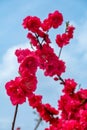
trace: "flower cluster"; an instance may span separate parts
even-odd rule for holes
[[[22,24],[25,29],[28,29],[28,32],[27,37],[30,41],[31,47],[33,48],[32,52],[30,49],[17,49],[15,52],[16,57],[17,55],[17,60],[19,64],[19,68],[18,70],[19,76],[12,80],[6,83],[5,87],[8,95],[9,96],[12,103],[14,105],[22,104],[28,100],[30,106],[38,112],[41,118],[42,119],[49,123],[49,128],[44,129],[47,130],[86,130],[87,128],[87,90],[82,88],[77,91],[76,92],[76,87],[79,85],[73,80],[75,79],[62,79],[62,75],[65,71],[66,67],[64,61],[60,59],[60,54],[58,57],[57,55],[54,51],[54,50],[51,46],[51,40],[48,33],[49,32],[51,28],[56,29],[61,25],[63,21],[63,17],[61,13],[60,12],[56,10],[55,12],[49,14],[47,18],[42,21],[38,17],[34,16],[28,16],[23,20],[23,24]],[[52,106],[48,103],[44,104],[42,101],[43,96],[41,95],[36,95],[35,92],[37,88],[38,79],[36,74],[38,69],[42,69],[44,72],[44,76],[48,76],[54,79],[55,83],[57,81],[61,81],[60,84],[64,86],[62,92],[63,94],[58,101],[58,108],[56,108]],[[55,39],[56,43],[60,49],[61,50],[65,45],[69,44],[71,38],[73,38],[74,27],[68,23],[65,30],[65,33],[61,34],[57,34]]]
[[[73,129],[78,130],[86,130],[87,128],[87,89],[82,89],[82,88],[77,91],[75,91],[77,86],[77,83],[73,80],[75,79],[66,79],[64,82],[64,87],[62,91],[63,91],[63,95],[61,96],[59,101],[58,102],[58,109],[61,113],[60,112],[60,117],[58,119],[57,123],[50,125],[50,127],[45,129],[46,130],[75,130]]]
[[[64,32],[61,36],[59,33],[56,37],[56,41],[57,45],[61,48],[66,45],[69,44],[70,39],[73,38],[73,32],[75,28],[73,26],[69,25],[68,25],[66,29],[65,34]]]

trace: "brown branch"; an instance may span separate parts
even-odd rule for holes
[[[12,126],[11,130],[14,130],[16,120],[18,109],[18,104],[17,104],[15,109],[14,118],[13,119]]]

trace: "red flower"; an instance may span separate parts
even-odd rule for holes
[[[77,93],[80,99],[86,100],[87,98],[87,89],[83,89],[81,88]]]
[[[20,77],[16,77],[15,80],[12,80],[6,83],[5,87],[8,95],[10,96],[10,99],[13,105],[21,104],[25,102],[26,100],[26,96],[23,90],[20,85],[21,79]]]
[[[67,28],[67,31],[69,39],[73,38],[73,33],[75,29],[76,28],[71,25],[70,24]]]
[[[52,59],[51,55],[53,54],[53,49],[48,45],[50,44],[43,44],[42,47],[42,49],[38,49],[36,52],[36,54],[39,58],[40,62],[39,66],[41,69],[45,69],[45,64],[46,64],[48,60],[48,56],[52,61]]]
[[[26,96],[31,96],[32,92],[36,90],[37,80],[36,76],[32,75],[31,75],[27,77],[21,77],[20,85],[22,89]]]
[[[53,106],[52,108],[50,104],[44,104],[45,109],[50,113],[48,114],[57,115],[58,114],[58,110],[56,110]]]
[[[53,27],[55,30],[57,28],[61,25],[63,21],[63,17],[61,13],[60,12],[56,10],[55,12],[49,14],[48,17],[49,18],[46,18],[43,22],[41,26],[44,31],[47,31]]]
[[[40,65],[39,65],[41,69],[44,69],[44,72],[45,76],[52,76],[59,75],[60,76],[64,71],[65,73],[65,63],[61,60],[59,60],[59,59],[56,55],[53,50],[48,44],[45,44],[43,45],[41,50],[37,50],[36,53],[36,54],[39,58],[40,62]]]
[[[26,56],[24,60],[22,62],[19,67],[19,72],[21,76],[26,77],[30,75],[35,75],[38,65],[38,59],[32,52],[32,55]]]
[[[55,60],[53,61],[55,62],[52,61],[46,64],[45,75],[46,76],[53,76],[57,75],[60,76],[64,71],[65,73],[65,63],[61,60],[57,60],[59,59]]]
[[[40,107],[38,106],[41,104],[42,100],[42,96],[40,95],[36,95],[32,93],[32,95],[28,97],[29,105],[33,107],[34,108]]]
[[[60,34],[56,35],[56,42],[58,46],[62,48],[64,46],[68,44],[69,44],[70,39],[73,38],[73,33],[75,28],[74,27],[69,25],[66,30],[66,32],[61,35]]]
[[[57,117],[55,121],[55,115],[59,114],[58,113],[58,109],[57,111],[53,106],[52,108],[50,104],[41,104],[37,106],[37,110],[40,114],[41,118],[45,120],[47,122],[54,123],[54,120],[56,123]]]
[[[56,37],[56,42],[58,46],[62,48],[63,46],[68,44],[69,43],[69,39],[67,34],[65,33],[61,35],[59,33]]]
[[[32,52],[28,49],[17,49],[15,52],[16,57],[17,56],[18,63],[21,63],[24,59],[26,56],[31,55]]]
[[[62,126],[62,130],[84,130],[80,128],[82,127],[81,126],[78,121],[74,120],[65,120],[67,121],[63,122]]]
[[[55,12],[49,14],[48,18],[50,22],[52,27],[55,29],[59,27],[61,25],[63,21],[63,17],[61,13],[60,12],[56,10]]]
[[[42,22],[41,26],[44,31],[48,31],[52,26],[48,18],[46,19],[44,19],[43,24]]]
[[[10,97],[11,101],[13,105],[20,104],[21,104],[26,101],[26,96],[31,96],[32,92],[36,90],[37,80],[35,76],[31,75],[32,76],[24,77],[16,77],[15,80],[12,80],[5,85],[5,87],[7,91],[7,93]]]
[[[74,93],[75,87],[76,89],[77,83],[73,80],[75,79],[67,79],[63,82],[65,82],[64,87],[64,89],[62,91],[67,94],[71,94]]]
[[[61,117],[66,120],[68,119],[71,120],[69,119],[73,119],[77,120],[78,118],[78,112],[80,108],[81,104],[81,102],[76,95],[76,94],[71,95],[65,94],[62,96],[61,97],[59,101],[58,102],[58,106],[60,111],[61,109]]]
[[[23,24],[22,25],[24,26],[25,30],[26,28],[31,31],[35,33],[36,33],[41,25],[41,23],[40,18],[39,18],[35,16],[28,16],[23,20]]]

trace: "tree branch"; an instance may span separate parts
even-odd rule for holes
[[[17,103],[15,110],[14,116],[12,124],[12,129],[10,130],[14,130],[16,120],[18,109],[18,105]]]
[[[40,117],[34,129],[34,130],[38,130],[37,129],[39,126],[42,120],[42,118]]]
[[[62,48],[60,48],[59,53],[59,59],[62,51]]]

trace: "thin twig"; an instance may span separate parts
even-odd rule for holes
[[[65,82],[62,77],[58,76],[59,80],[62,81],[63,84],[65,84]]]
[[[34,129],[34,130],[38,130],[37,129],[39,126],[42,120],[42,118],[40,117]]]
[[[59,53],[59,59],[62,51],[62,48],[60,48]]]
[[[42,48],[42,46],[39,39],[39,37],[35,32],[35,36],[39,44],[40,48]]]
[[[18,105],[17,103],[15,110],[14,116],[12,124],[12,129],[10,130],[14,130],[16,120],[18,109]]]
[[[69,24],[69,20],[68,22],[67,20],[66,25],[65,33],[67,33],[67,31]]]

